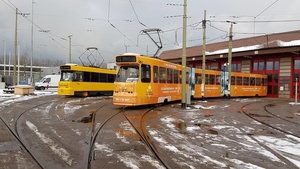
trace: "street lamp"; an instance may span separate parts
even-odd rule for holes
[[[236,22],[228,21],[225,22],[230,23],[229,41],[228,59],[228,98],[230,98],[230,91],[231,75],[231,71],[232,55],[232,39],[233,35],[232,34],[232,30],[233,24],[236,24]]]

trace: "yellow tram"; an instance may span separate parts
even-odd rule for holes
[[[116,56],[117,73],[114,85],[113,101],[114,105],[122,105],[133,106],[151,104],[163,103],[172,101],[181,100],[182,94],[181,76],[182,74],[182,66],[177,64],[172,63],[158,59],[131,53],[124,53],[126,54]],[[192,68],[186,68],[187,77],[186,80],[186,90],[190,92],[192,98],[217,97],[221,97],[225,96],[229,97],[252,96],[267,96],[267,75],[232,72],[231,77],[231,83],[228,85],[228,72],[225,72],[213,70],[205,70],[205,76],[206,78],[204,88],[204,94],[203,96],[201,90],[202,80],[202,69]],[[244,82],[240,86],[240,79]]]
[[[67,96],[82,96],[84,97],[98,95],[113,95],[114,82],[115,78],[116,70],[112,69],[105,69],[97,67],[86,66],[82,66],[75,64],[66,64],[60,66],[61,77],[58,88],[58,95]]]

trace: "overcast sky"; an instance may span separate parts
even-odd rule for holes
[[[20,45],[22,55],[26,51],[31,52],[31,48],[32,6],[33,8],[33,59],[38,58],[51,58],[66,61],[69,57],[69,37],[71,34],[71,56],[73,61],[78,61],[79,56],[83,61],[91,51],[95,57],[103,58],[105,62],[114,62],[115,55],[127,52],[138,53],[146,55],[153,55],[158,49],[154,42],[145,34],[140,32],[145,29],[156,28],[161,30],[160,35],[163,47],[161,51],[179,48],[182,47],[183,6],[184,0],[33,0],[0,0],[0,35],[1,41],[0,52],[0,56],[3,57],[4,51],[4,44],[6,44],[6,54],[14,55],[14,45],[16,16],[15,7],[17,7],[21,13],[30,14],[24,16],[18,14],[18,42]],[[228,40],[228,36],[230,25],[227,20],[237,22],[233,27],[234,39],[239,39],[247,37],[297,30],[300,28],[300,12],[299,8],[300,4],[300,0],[253,0],[249,1],[241,0],[189,0],[187,3],[187,24],[192,26],[187,27],[187,47],[198,45],[202,45],[203,30],[201,22],[204,17],[204,10],[206,10],[207,16],[207,44]],[[150,32],[155,41],[159,41],[156,33]],[[97,47],[97,51],[92,50],[87,51],[87,47]]]

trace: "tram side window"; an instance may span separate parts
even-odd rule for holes
[[[242,77],[237,77],[237,85],[242,85]]]
[[[90,76],[90,72],[84,72],[83,81],[86,82],[90,82],[90,78],[91,80]]]
[[[91,76],[91,82],[99,82],[99,73],[93,73],[92,71]]]
[[[216,84],[219,85],[221,80],[221,75],[216,75]]]
[[[250,77],[250,84],[251,86],[255,86],[255,78],[254,77]]]
[[[261,78],[256,78],[256,86],[261,86],[262,85],[262,81]]]
[[[115,78],[115,75],[113,74],[107,74],[107,82],[114,82]]]
[[[215,75],[210,75],[209,78],[209,84],[214,85],[215,83]]]
[[[189,84],[189,78],[190,80],[189,76],[189,72],[187,70],[186,75],[186,84]]]
[[[74,76],[73,81],[82,81],[82,72],[74,72]]]
[[[209,84],[209,75],[207,74],[205,74],[205,80],[206,78],[205,84]]]
[[[235,81],[236,77],[235,76],[231,76],[231,85],[235,85],[236,84]]]
[[[153,68],[153,79],[154,83],[158,83],[159,77],[158,68],[159,67],[155,66]]]
[[[174,70],[174,83],[178,84],[179,82],[179,71],[178,70]]]
[[[196,73],[195,76],[195,84],[202,84],[202,80],[201,73]]]
[[[141,67],[142,72],[140,73],[142,73],[141,77],[142,79],[141,80],[142,82],[146,82],[149,83],[150,81],[151,73],[150,72],[151,68],[150,65],[148,65],[142,64]]]
[[[249,84],[249,77],[244,77],[243,80],[243,84],[244,86],[248,86]]]
[[[101,73],[100,74],[100,82],[107,82],[107,74]]]
[[[180,71],[179,73],[180,77],[179,75],[180,79],[180,85],[182,82],[182,71]]]
[[[166,68],[160,67],[159,68],[159,82],[162,83],[166,83]]]
[[[168,67],[167,72],[167,83],[173,83],[173,69],[169,69]]]
[[[267,86],[268,84],[268,82],[267,78],[263,78],[262,80],[262,84],[263,86]]]

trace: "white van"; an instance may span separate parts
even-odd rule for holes
[[[51,88],[56,88],[57,90],[59,82],[61,77],[61,75],[47,75],[44,77],[39,81],[35,83],[35,89],[38,90],[43,90]]]

